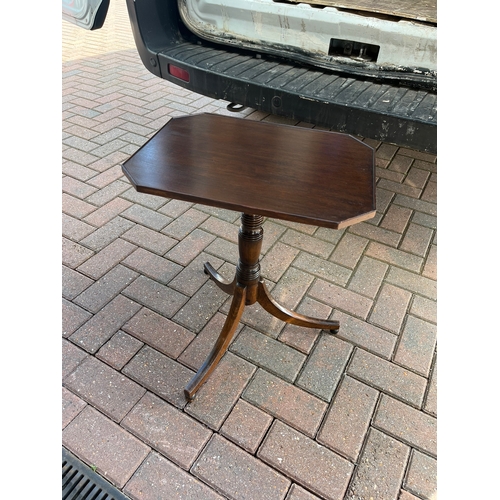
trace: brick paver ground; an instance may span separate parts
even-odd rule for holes
[[[246,309],[236,338],[217,369],[192,403],[186,404],[182,390],[209,351],[228,311],[228,298],[203,274],[202,263],[208,259],[227,278],[235,271],[239,213],[136,193],[120,171],[120,164],[172,117],[205,112],[234,115],[226,110],[227,103],[197,95],[153,76],[143,67],[134,44],[124,2],[112,2],[104,29],[90,33],[63,22],[63,276],[63,420],[62,441],[64,446],[134,500],[173,499],[404,500],[436,497],[437,366],[436,361],[436,193],[437,165],[435,156],[369,140],[377,154],[377,213],[374,219],[340,231],[266,219],[262,269],[275,297],[304,314],[340,319],[341,327],[338,335],[286,325],[254,306]],[[238,115],[244,119],[291,123],[248,108]]]

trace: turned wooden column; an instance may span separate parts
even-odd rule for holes
[[[239,260],[236,271],[236,282],[241,285],[247,288],[245,305],[249,305],[253,304],[257,301],[258,291],[258,285],[260,278],[260,258],[263,236],[263,231],[262,224],[265,217],[258,215],[254,215],[242,213],[241,218],[241,224],[238,235]]]

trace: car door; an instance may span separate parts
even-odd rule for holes
[[[63,19],[87,30],[95,30],[101,28],[105,20],[109,5],[109,0],[62,0],[62,15]]]

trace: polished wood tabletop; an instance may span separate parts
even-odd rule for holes
[[[339,229],[375,216],[375,193],[374,152],[372,148],[355,138],[343,134],[300,127],[288,126],[211,114],[200,114],[172,119],[129,159],[123,165],[123,171],[137,191],[252,214]]]

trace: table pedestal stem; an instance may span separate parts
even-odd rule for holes
[[[220,289],[233,296],[229,312],[220,334],[212,350],[206,360],[186,387],[184,392],[187,399],[192,400],[199,389],[216,367],[221,358],[226,351],[235,333],[245,306],[257,302],[269,313],[285,322],[304,327],[326,329],[336,334],[340,326],[337,320],[322,320],[299,314],[289,310],[273,299],[260,275],[260,265],[259,261],[263,237],[263,216],[242,213],[241,218],[241,224],[238,236],[239,259],[235,276],[232,282],[225,280],[209,263],[205,264],[204,270],[217,285]]]

